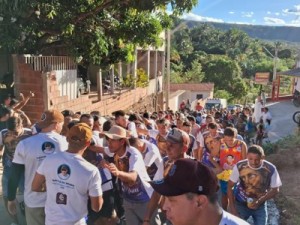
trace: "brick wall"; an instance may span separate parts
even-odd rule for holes
[[[16,97],[18,98],[19,94],[23,93],[26,98],[27,94],[28,96],[30,91],[34,92],[35,97],[30,99],[26,105],[21,109],[27,114],[30,119],[34,122],[40,118],[43,111],[45,110],[43,96],[43,84],[42,73],[37,71],[33,71],[31,67],[23,61],[21,57],[14,55],[13,58],[14,70],[15,92]]]
[[[138,88],[131,90],[129,90],[121,94],[114,94],[111,98],[94,103],[90,100],[88,95],[82,95],[78,98],[73,100],[68,100],[68,96],[61,96],[55,76],[55,71],[44,73],[40,71],[33,71],[29,64],[25,64],[24,60],[19,56],[13,56],[15,76],[15,92],[17,96],[21,91],[26,96],[31,91],[35,93],[35,97],[31,98],[27,104],[23,109],[24,111],[29,117],[33,123],[39,120],[43,112],[48,109],[56,109],[60,111],[67,109],[72,110],[75,112],[79,111],[88,113],[95,110],[100,111],[102,115],[109,115],[113,112],[120,109],[129,111],[134,106],[140,109],[145,106],[150,110],[152,106],[151,102],[154,96],[148,96],[147,88]]]

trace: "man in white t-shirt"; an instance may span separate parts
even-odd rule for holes
[[[24,193],[25,211],[27,224],[34,225],[43,225],[45,222],[45,216],[44,209],[46,198],[46,193],[37,193],[32,191],[31,188],[32,181],[34,177],[35,172],[44,159],[56,152],[65,151],[67,148],[68,144],[65,137],[61,136],[60,133],[62,129],[64,118],[60,111],[54,110],[48,110],[43,113],[41,119],[36,125],[43,131],[35,135],[19,142],[16,149],[13,161],[11,176],[8,182],[8,210],[13,216],[16,212],[15,204],[16,191],[21,174],[25,171],[25,188]]]
[[[251,216],[253,217],[254,225],[266,225],[267,223],[268,214],[266,205],[266,201],[274,197],[279,192],[279,188],[282,184],[280,177],[275,166],[264,159],[264,152],[261,146],[253,145],[248,148],[247,159],[238,162],[234,167],[228,185],[229,208],[232,213],[246,220]],[[237,183],[234,193],[233,192],[233,188]]]
[[[78,123],[71,128],[66,136],[69,143],[68,150],[65,152],[54,154],[46,158],[39,167],[32,183],[32,191],[41,192],[45,191],[45,183],[46,185],[47,198],[45,208],[46,218],[45,225],[58,225],[62,224],[67,225],[85,225],[86,223],[85,217],[87,216],[88,212],[87,208],[88,198],[91,200],[91,208],[97,212],[101,209],[103,202],[102,196],[101,179],[98,168],[83,159],[82,155],[86,149],[90,144],[92,136],[92,130],[86,123]]]
[[[126,224],[137,225],[142,223],[144,214],[148,203],[152,194],[153,190],[150,185],[150,178],[146,171],[146,167],[144,163],[143,158],[140,152],[135,148],[130,146],[127,139],[126,130],[119,126],[116,125],[111,127],[109,131],[104,133],[108,142],[108,148],[104,148],[105,153],[110,156],[114,157],[114,163],[107,164],[106,166],[110,171],[121,183],[122,189],[122,193],[124,200],[124,205],[126,221]],[[153,224],[155,224],[154,217],[153,219]]]
[[[151,182],[153,189],[160,194],[165,197],[163,208],[166,212],[167,218],[171,221],[173,225],[189,224],[196,225],[206,225],[210,224],[227,225],[249,225],[248,223],[239,218],[228,213],[222,209],[218,202],[218,197],[217,192],[219,187],[217,177],[211,169],[205,165],[193,159],[179,159],[174,162],[167,175],[163,180]]]
[[[123,110],[119,110],[114,112],[115,120],[116,125],[120,126],[124,128],[129,131],[128,132],[129,136],[134,137],[138,137],[138,136],[135,123],[128,120],[127,116]]]
[[[164,169],[163,160],[160,154],[159,150],[156,145],[144,139],[136,138],[131,138],[129,139],[130,145],[134,147],[140,151],[143,157],[145,165],[147,169],[147,172],[151,180],[159,180],[163,178],[163,171]]]

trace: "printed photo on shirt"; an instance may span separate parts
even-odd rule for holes
[[[46,154],[52,154],[55,150],[55,145],[53,143],[49,142],[44,142],[42,146],[42,151]]]
[[[60,165],[57,171],[58,175],[59,178],[63,180],[67,180],[70,176],[71,172],[69,166],[65,164],[61,164],[63,165]]]

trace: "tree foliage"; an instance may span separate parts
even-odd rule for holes
[[[190,10],[197,4],[197,0],[112,0],[21,0],[1,0],[0,16],[2,19],[0,22],[1,31],[0,36],[0,48],[6,48],[5,50],[10,53],[51,54],[71,54],[75,56],[81,56],[87,61],[96,64],[106,65],[123,60],[130,60],[134,51],[135,46],[147,46],[149,45],[158,46],[162,44],[162,40],[159,36],[162,31],[171,25],[171,20],[166,11],[166,6],[170,4],[174,15],[179,15]]]
[[[280,59],[276,60],[277,71],[283,71],[293,67],[295,51],[294,51],[286,45],[278,42],[272,43],[250,38],[245,32],[237,29],[230,29],[226,31],[222,31],[209,24],[201,23],[196,26],[190,28],[181,21],[177,19],[174,27],[175,31],[172,38],[171,65],[172,70],[171,77],[171,81],[175,82],[187,82],[190,80],[197,82],[213,82],[215,85],[215,96],[222,97],[226,96],[227,99],[233,102],[243,101],[247,101],[251,98],[246,93],[254,93],[253,96],[256,96],[256,87],[250,84],[254,79],[256,72],[266,72],[273,73],[274,62],[274,58],[270,52],[275,53],[275,46],[278,50],[278,55]],[[197,77],[201,79],[193,79]]]

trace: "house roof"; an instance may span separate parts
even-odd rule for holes
[[[280,75],[283,75],[296,77],[300,77],[300,68],[296,68],[296,69],[289,70],[287,71],[279,72],[276,74]]]
[[[170,91],[184,90],[195,91],[209,91],[209,92],[214,90],[214,83],[200,83],[196,84],[192,83],[182,83],[178,84],[170,84]]]

